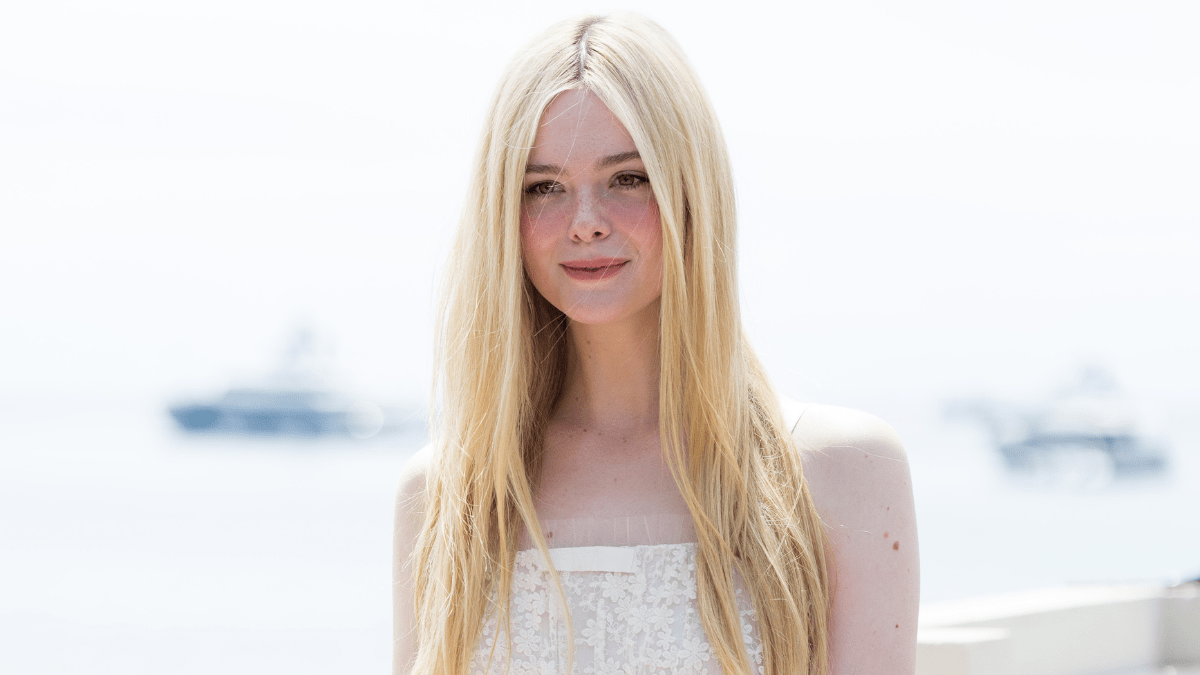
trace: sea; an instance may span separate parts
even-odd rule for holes
[[[392,504],[397,478],[409,457],[427,441],[422,428],[368,439],[194,436],[179,432],[160,403],[96,402],[58,406],[9,402],[0,421],[0,649],[6,673],[238,674],[385,673],[390,663],[390,579]],[[1186,410],[1166,425],[1171,460],[1167,472],[1135,479],[1118,479],[1081,466],[1039,476],[1013,475],[977,429],[945,422],[933,412],[891,419],[908,446],[919,525],[923,604],[1065,584],[1122,583],[1170,584],[1200,575],[1200,433]]]

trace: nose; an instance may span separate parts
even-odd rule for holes
[[[574,211],[569,231],[569,235],[572,241],[583,243],[605,238],[611,233],[611,227],[599,203],[598,196],[589,191],[583,191],[577,194]]]

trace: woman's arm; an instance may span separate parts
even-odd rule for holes
[[[405,467],[398,490],[395,511],[393,565],[393,675],[405,675],[409,672],[416,654],[415,612],[415,596],[411,563],[412,554],[424,520],[424,491],[433,446],[427,446],[409,460]]]
[[[902,445],[893,430],[878,418],[858,411],[831,406],[814,405],[805,410],[793,432],[802,453],[806,481],[829,536],[833,557],[830,639],[831,672],[837,675],[912,675],[915,671],[917,622],[919,599],[919,564],[915,515],[909,468]]]

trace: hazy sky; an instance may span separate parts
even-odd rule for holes
[[[1200,197],[1200,4],[1143,2],[981,2],[637,3],[679,39],[709,89],[731,146],[741,209],[742,279],[747,324],[782,388],[802,396],[850,400],[914,388],[930,394],[963,387],[1039,387],[1088,358],[1113,363],[1135,387],[1199,397],[1200,366],[1192,346],[1200,341]],[[428,383],[432,286],[457,215],[486,100],[507,59],[527,40],[558,18],[622,6],[585,3],[437,3],[230,1],[7,3],[0,20],[0,395],[157,396],[218,387],[267,369],[292,326],[306,321],[327,332],[345,385],[397,398],[421,399]]]

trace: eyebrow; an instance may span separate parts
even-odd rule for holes
[[[595,168],[600,169],[607,167],[624,163],[636,159],[640,159],[640,153],[635,150],[627,152],[614,154],[598,159],[595,164]],[[528,174],[545,174],[558,175],[563,173],[563,169],[557,165],[549,164],[527,164],[525,172]]]

